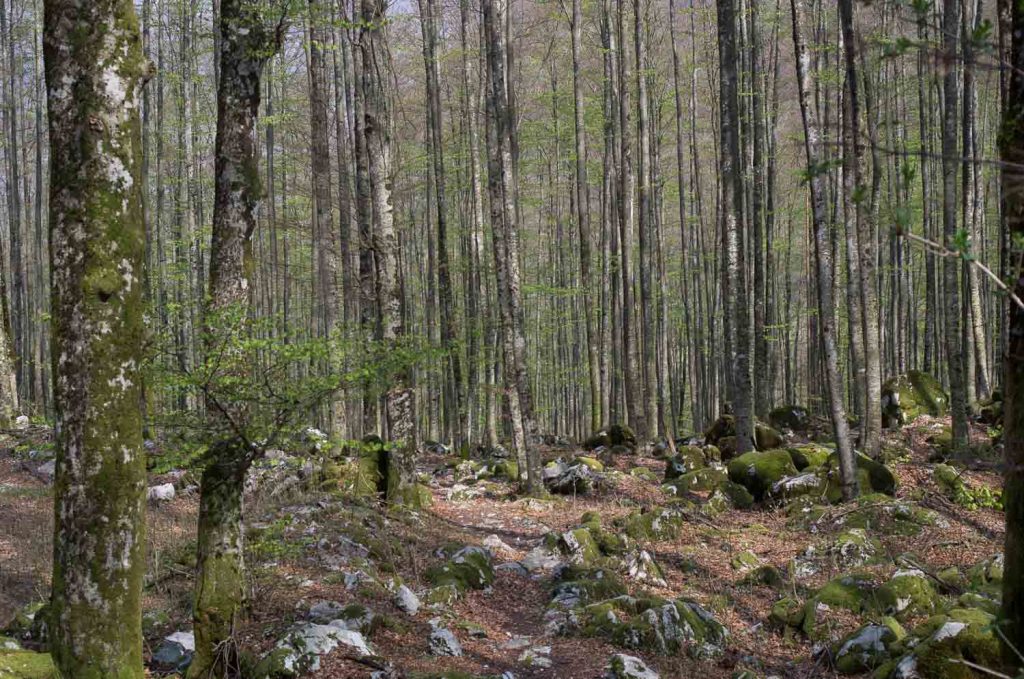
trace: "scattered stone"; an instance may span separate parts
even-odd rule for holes
[[[463,653],[462,648],[460,643],[452,631],[445,627],[440,626],[439,619],[431,620],[432,631],[429,638],[429,650],[432,655],[441,656],[460,657]]]
[[[495,534],[490,534],[483,541],[483,545],[493,552],[502,552],[511,553],[515,551],[512,547],[505,543],[500,537]]]
[[[407,586],[403,584],[397,590],[394,597],[395,604],[398,609],[411,616],[415,616],[420,608],[421,602],[414,592]]]
[[[179,631],[164,638],[152,656],[151,663],[157,669],[174,672],[183,672],[190,664],[195,651],[195,640],[192,632]]]
[[[546,669],[552,667],[552,661],[550,657],[551,650],[551,646],[535,646],[525,650],[518,656],[518,662],[522,663],[530,667],[541,669]]]
[[[165,483],[147,488],[147,501],[152,502],[166,502],[175,499],[176,493],[174,483]]]
[[[49,460],[37,466],[32,470],[32,474],[41,481],[47,484],[52,484],[54,480],[56,463],[54,460]]]
[[[634,656],[622,654],[614,654],[611,659],[605,675],[606,679],[660,679],[659,674],[647,666],[641,659]]]
[[[903,631],[894,620],[891,625],[870,623],[859,628],[847,636],[838,644],[834,654],[835,669],[842,674],[855,674],[872,670],[881,665],[889,658],[889,646],[901,637],[896,630]]]
[[[548,475],[548,471],[546,467],[543,476],[545,485],[548,491],[554,494],[569,495],[586,495],[592,492],[600,481],[601,477],[587,466],[581,464],[566,468],[555,476]]]
[[[360,656],[372,656],[373,652],[361,633],[330,624],[306,623],[295,628],[283,637],[271,652],[265,656],[257,666],[254,673],[257,679],[275,679],[299,676],[304,673],[320,670],[321,657],[333,651],[339,646],[346,646]]]
[[[630,556],[626,564],[627,575],[633,580],[651,585],[657,587],[666,587],[667,583],[660,567],[655,561],[651,554],[645,550],[639,550]]]
[[[879,540],[869,536],[863,528],[852,528],[838,535],[830,549],[830,553],[838,564],[842,567],[858,566],[867,563],[882,553],[882,546]]]

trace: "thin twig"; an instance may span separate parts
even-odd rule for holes
[[[1018,307],[1024,310],[1024,302],[1013,290],[985,265],[976,259],[965,259],[968,263],[976,267],[990,279],[991,279],[998,288],[1005,292]],[[937,256],[946,257],[960,258],[962,253],[947,248],[940,244],[908,231],[901,233],[911,240],[920,243],[927,249]]]

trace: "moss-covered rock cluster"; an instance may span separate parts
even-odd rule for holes
[[[949,397],[943,390],[941,384],[932,376],[924,372],[912,370],[905,374],[891,378],[882,384],[882,407],[883,425],[887,427],[897,427],[905,425],[922,415],[942,416],[948,413]]]
[[[459,547],[451,551],[451,555],[443,563],[430,567],[424,576],[433,587],[427,595],[428,604],[445,604],[454,601],[470,590],[481,590],[489,588],[494,583],[495,575],[492,555],[488,549],[472,545]]]
[[[993,557],[979,562],[964,575],[955,567],[931,576],[918,569],[898,569],[882,582],[871,572],[857,571],[835,578],[813,592],[802,602],[791,597],[782,598],[773,605],[768,621],[776,628],[795,631],[814,641],[830,643],[835,670],[841,674],[872,672],[875,679],[938,679],[948,677],[963,679],[983,676],[959,661],[964,660],[991,669],[1000,668],[999,644],[994,628],[998,605],[998,587],[1001,580],[1001,558]],[[864,623],[853,631],[841,636],[833,614],[837,609],[863,617]],[[913,627],[903,628],[909,623],[918,623]],[[962,587],[968,590],[954,595]]]

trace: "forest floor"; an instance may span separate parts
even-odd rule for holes
[[[642,543],[663,570],[665,586],[640,585],[626,578],[630,591],[643,590],[670,599],[684,595],[700,603],[730,631],[725,654],[703,659],[625,649],[601,638],[545,633],[554,575],[551,569],[498,568],[493,585],[432,609],[426,602],[415,616],[400,612],[388,584],[397,577],[425,599],[428,568],[443,561],[442,550],[451,544],[488,546],[497,566],[525,559],[552,532],[561,533],[578,526],[584,512],[597,512],[606,528],[618,517],[664,505],[670,498],[661,486],[666,461],[640,455],[620,455],[612,462],[600,491],[581,497],[554,496],[541,500],[521,498],[510,483],[497,480],[457,483],[456,458],[424,453],[420,465],[434,499],[429,510],[383,515],[377,507],[333,489],[276,494],[256,491],[248,504],[251,614],[242,633],[244,646],[263,653],[316,602],[359,603],[377,614],[366,636],[376,652],[406,676],[439,676],[459,670],[467,676],[490,676],[510,672],[518,679],[540,677],[591,679],[602,676],[611,656],[618,651],[641,657],[663,677],[732,677],[745,668],[760,676],[814,677],[835,675],[827,655],[800,634],[780,632],[767,623],[773,603],[786,594],[799,598],[849,569],[826,548],[842,528],[843,505],[833,506],[813,524],[793,520],[784,506],[690,514],[672,538]],[[927,574],[957,565],[962,571],[1003,550],[1003,516],[996,509],[967,509],[950,501],[933,482],[932,448],[926,439],[946,422],[923,417],[901,431],[886,432],[886,449],[902,451],[890,465],[899,482],[896,497],[935,511],[942,519],[914,535],[877,533],[884,551],[861,568],[886,578],[908,553]],[[26,604],[44,599],[48,591],[53,507],[45,468],[39,469],[49,432],[37,427],[16,437],[0,435],[0,629]],[[151,651],[167,633],[188,629],[198,494],[180,474],[154,476],[151,485],[172,480],[180,489],[173,500],[149,503],[145,630]],[[752,584],[734,558],[747,550],[789,576],[783,585]],[[316,677],[368,677],[375,670],[339,651],[323,656]],[[440,657],[430,654],[431,619],[438,619],[455,633],[463,648],[462,657]],[[1000,487],[996,461],[976,460],[964,475],[973,486]],[[836,611],[833,616],[831,638],[837,639],[857,626],[858,618]],[[584,451],[569,446],[544,448],[545,459],[571,459]],[[795,564],[818,550],[815,568],[796,577]],[[636,467],[647,467],[654,475],[637,474]]]

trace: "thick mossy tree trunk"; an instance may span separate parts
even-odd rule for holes
[[[44,42],[51,166],[50,195],[51,264],[53,275],[52,319],[57,447],[53,584],[49,623],[53,659],[62,676],[78,679],[133,679],[143,677],[140,597],[145,566],[144,547],[145,461],[143,451],[139,369],[144,336],[142,299],[145,233],[142,208],[140,94],[148,72],[132,0],[47,0],[45,4]]]
[[[221,0],[217,135],[215,143],[215,190],[206,335],[207,354],[228,350],[237,324],[246,322],[252,262],[251,238],[255,228],[255,208],[262,194],[258,168],[255,129],[260,100],[262,70],[266,60],[276,52],[283,32],[283,22],[272,31],[265,24],[266,4],[260,0]],[[244,571],[241,523],[244,482],[255,448],[242,438],[238,424],[245,415],[236,410],[244,406],[219,402],[207,404],[212,428],[220,438],[212,444],[201,481],[194,619],[196,650],[187,677],[233,676],[238,664],[233,635],[244,604]]]
[[[1006,523],[1005,538],[1005,565],[1003,584],[1002,635],[1005,641],[1004,659],[1016,666],[1022,664],[1021,655],[1024,651],[1024,311],[1015,300],[1010,299],[1007,332],[1007,349],[1003,364],[1005,397],[1003,438],[1005,461],[1005,471],[1003,500]],[[1000,148],[1002,164],[1001,178],[1006,234],[1005,241],[1010,249],[1007,261],[1017,300],[1024,299],[1024,3],[1014,2],[1011,11],[1009,80],[1009,86],[1004,108]]]

